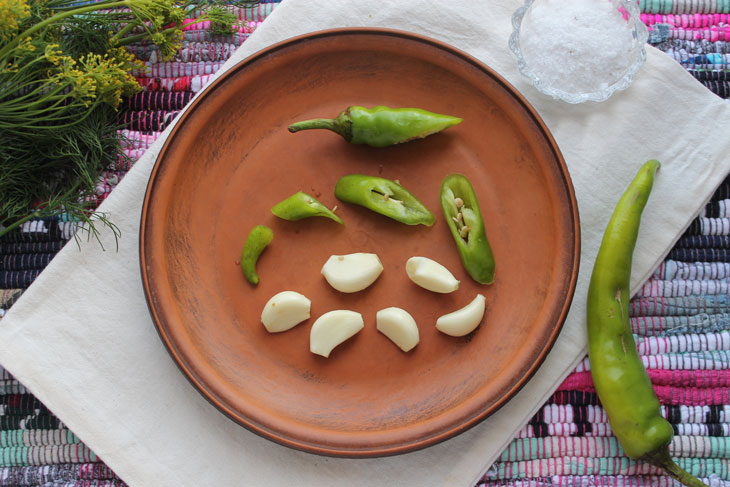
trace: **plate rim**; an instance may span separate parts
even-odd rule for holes
[[[517,89],[495,70],[472,55],[443,41],[424,35],[404,30],[379,27],[339,27],[310,32],[287,38],[263,48],[247,56],[228,68],[201,90],[176,118],[157,155],[146,185],[139,223],[138,242],[139,266],[146,304],[157,333],[177,367],[195,390],[220,412],[235,423],[260,436],[281,445],[309,453],[340,458],[373,458],[404,454],[435,445],[465,432],[483,421],[508,404],[533,377],[552,350],[563,328],[573,301],[579,273],[581,249],[581,229],[578,206],[575,191],[569,171],[556,140],[537,111]],[[150,201],[162,162],[171,142],[186,120],[205,99],[212,92],[234,75],[262,58],[304,42],[342,35],[356,35],[397,37],[427,45],[445,52],[470,64],[500,84],[522,107],[531,118],[554,154],[563,182],[561,187],[570,203],[570,219],[573,232],[572,247],[572,270],[557,320],[543,347],[532,363],[507,391],[492,404],[467,419],[451,427],[429,436],[391,446],[344,449],[297,439],[280,431],[274,431],[235,412],[229,407],[201,381],[197,380],[192,370],[173,345],[171,336],[164,328],[161,318],[153,304],[154,295],[147,270],[148,257],[145,251],[145,238]]]

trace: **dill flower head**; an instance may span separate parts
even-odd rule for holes
[[[22,21],[30,15],[30,7],[26,0],[0,0],[0,41],[8,41],[16,34]]]
[[[13,57],[9,57],[4,60],[0,60],[0,80],[12,73],[18,73],[24,59],[33,59],[35,56],[36,47],[31,37],[24,37],[19,39],[18,45],[15,49]]]
[[[123,48],[112,48],[104,54],[87,53],[76,60],[62,52],[57,44],[47,44],[45,51],[45,58],[53,65],[49,70],[49,81],[58,86],[67,86],[71,88],[70,95],[87,107],[91,106],[96,100],[117,108],[121,102],[122,97],[132,94],[141,89],[135,78],[130,74],[131,68],[138,68],[141,64],[133,55]]]
[[[134,14],[140,19],[144,19],[150,23],[153,30],[160,30],[172,23],[181,23],[185,17],[185,12],[176,2],[176,0],[129,0],[129,7]]]
[[[183,36],[182,26],[188,15],[179,0],[129,0],[129,7],[134,15],[141,20],[146,20],[144,25],[150,40],[158,47],[163,59],[171,59],[180,50]]]
[[[180,49],[182,45],[183,33],[182,29],[176,29],[170,33],[164,34],[160,33],[154,34],[151,37],[152,42],[157,46],[160,53],[161,58],[166,61],[173,59]]]
[[[60,48],[60,45],[56,43],[50,43],[45,46],[44,55],[47,61],[54,65],[58,66],[64,62],[64,58],[68,58],[68,56],[64,56]]]
[[[175,24],[181,24],[186,20],[187,14],[185,10],[180,6],[174,3],[173,3],[168,14],[168,17],[171,22]]]
[[[114,48],[102,55],[89,53],[79,58],[78,63],[83,78],[75,80],[74,92],[83,95],[85,87],[93,85],[94,97],[105,103],[117,109],[123,97],[132,94],[140,89],[139,85],[134,77],[130,73],[131,66],[137,66],[136,59],[123,48]]]
[[[57,86],[73,88],[69,95],[80,101],[86,107],[90,106],[96,96],[96,84],[93,79],[89,78],[84,71],[77,64],[76,60],[62,52],[58,44],[48,44],[45,48],[44,57],[51,65],[48,70],[48,81]]]

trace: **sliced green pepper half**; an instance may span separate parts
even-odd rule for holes
[[[472,185],[466,177],[460,174],[452,174],[443,179],[440,195],[441,203],[445,218],[455,242],[464,267],[468,274],[476,281],[482,284],[490,284],[494,281],[495,267],[495,261],[492,250],[487,237],[477,198]]]
[[[303,192],[297,192],[274,206],[271,210],[274,215],[280,218],[291,221],[295,221],[310,217],[319,216],[329,218],[341,224],[345,223],[335,213],[315,198]]]
[[[383,178],[357,174],[345,175],[337,181],[335,188],[335,196],[341,201],[359,205],[407,225],[415,225],[422,224],[428,226],[434,225],[435,216],[411,193],[397,182]]]

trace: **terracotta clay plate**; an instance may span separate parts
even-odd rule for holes
[[[439,42],[401,32],[372,29],[349,29],[315,33],[278,44],[241,62],[207,88],[184,113],[163,147],[150,179],[141,219],[141,268],[144,287],[154,322],[173,359],[192,383],[217,408],[248,429],[283,444],[315,453],[354,457],[390,455],[425,447],[460,433],[496,411],[528,381],[558,336],[573,294],[578,269],[579,226],[575,198],[566,166],[546,127],[526,101],[492,70],[465,54]],[[287,126],[297,120],[335,116],[347,105],[417,107],[462,117],[464,123],[425,139],[383,149],[352,145],[326,130],[289,134]],[[493,286],[476,285],[463,270],[438,202],[441,180],[453,171],[465,174],[475,186],[498,265]],[[431,209],[438,219],[432,227],[403,225],[362,208],[337,202],[332,191],[337,179],[352,172],[398,180]],[[370,289],[344,295],[329,287],[319,271],[330,254],[376,252],[386,269]],[[358,335],[336,348],[328,359],[309,353],[309,331],[316,317],[333,309],[350,309],[363,314],[366,326]],[[260,322],[261,309],[270,297],[283,290],[295,290],[312,299],[311,318],[289,332],[268,334]],[[390,305],[407,309],[419,323],[421,342],[412,352],[403,353],[375,328],[375,312]],[[461,282],[458,292],[437,295],[410,283],[403,267],[410,256],[427,256],[447,266]],[[291,223],[274,217],[269,208],[298,190],[310,193],[338,212],[345,226],[320,217]],[[465,338],[452,338],[435,330],[436,317],[465,306],[479,293],[486,295],[487,311],[480,328]],[[258,223],[272,227],[275,239],[257,262],[261,283],[255,287],[244,281],[238,262],[246,234]]]

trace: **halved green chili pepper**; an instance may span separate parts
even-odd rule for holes
[[[271,210],[273,214],[282,219],[293,221],[299,220],[310,217],[319,216],[329,218],[341,224],[345,223],[332,211],[315,198],[303,192],[297,192],[274,206]]]
[[[468,274],[476,281],[482,284],[489,284],[493,282],[495,271],[495,260],[486,233],[476,194],[469,180],[461,174],[451,174],[443,180],[440,194],[441,204],[446,220],[455,242],[463,265]]]
[[[673,436],[672,425],[660,414],[660,404],[637,350],[629,322],[630,279],[633,253],[638,235],[641,215],[651,192],[655,174],[661,164],[655,159],[645,163],[620,199],[608,224],[595,262],[588,290],[587,305],[587,323],[590,369],[599,398],[607,414],[612,430],[627,455],[633,459],[640,459],[663,469],[672,477],[689,486],[700,486],[704,484],[674,463],[667,447]]]
[[[391,108],[384,106],[377,106],[371,109],[360,106],[350,106],[333,119],[315,119],[298,122],[289,126],[289,131],[293,133],[303,130],[316,129],[325,129],[333,131],[343,137],[346,141],[356,144],[364,144],[376,147],[382,147],[389,146],[428,136],[460,123],[464,119],[456,117],[434,113],[418,108]]]
[[[430,227],[435,221],[435,217],[416,197],[397,182],[383,178],[357,174],[345,175],[337,181],[335,188],[335,196],[342,201],[359,205],[395,220],[410,225],[422,224]]]
[[[259,281],[259,277],[256,270],[256,264],[260,255],[263,251],[273,240],[273,231],[268,227],[264,225],[256,225],[250,232],[245,242],[243,247],[240,261],[240,265],[245,278],[252,284],[256,285]]]

